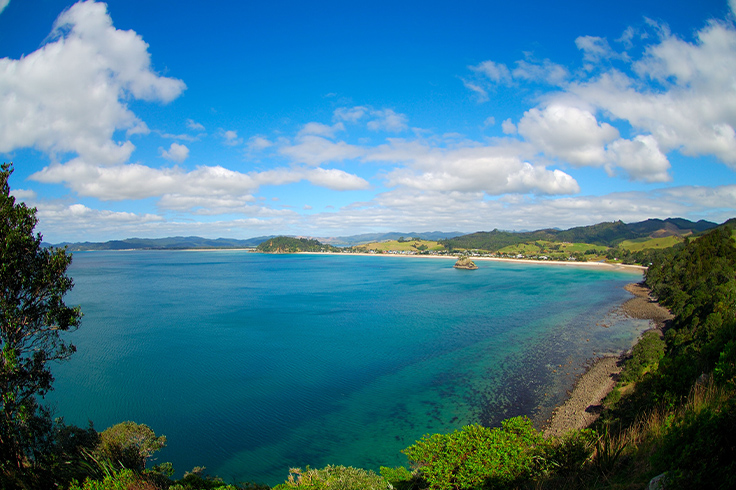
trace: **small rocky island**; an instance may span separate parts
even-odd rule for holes
[[[468,256],[462,256],[464,257],[459,257],[454,266],[455,268],[462,269],[466,269],[471,270],[478,269],[478,267]]]

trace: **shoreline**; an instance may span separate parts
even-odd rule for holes
[[[633,264],[611,263],[598,261],[594,262],[565,261],[553,260],[538,260],[495,257],[470,257],[475,261],[491,261],[539,265],[576,266],[576,267],[607,268],[618,270],[645,271],[646,267]],[[250,248],[191,248],[173,249],[127,249],[105,250],[83,250],[71,251],[71,253],[86,252],[136,252],[140,251],[173,252],[235,252],[258,253],[269,255],[290,255],[288,254],[272,254],[256,251]],[[293,254],[316,255],[343,256],[386,257],[458,260],[458,255],[407,254],[397,253],[343,253],[321,252],[294,252]]]
[[[629,350],[616,355],[604,356],[588,360],[588,368],[578,377],[564,402],[555,408],[551,416],[541,430],[546,437],[562,436],[571,431],[587,428],[596,420],[603,409],[602,401],[613,388],[622,369],[622,362]],[[650,297],[649,290],[641,283],[630,283],[623,288],[634,296],[621,305],[624,313],[633,318],[649,320],[652,327],[645,331],[657,331],[661,333],[666,322],[672,319],[672,314]]]
[[[558,261],[550,260],[542,260],[522,259],[495,257],[479,257],[471,256],[472,261],[493,261],[511,263],[517,263],[537,265],[547,265],[609,268],[616,270],[644,271],[648,268],[639,265],[601,262]],[[383,257],[440,259],[451,260],[458,260],[458,255],[431,255],[391,253],[342,253],[320,252],[295,252],[298,254],[315,255],[348,256]]]

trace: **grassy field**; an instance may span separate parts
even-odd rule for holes
[[[608,247],[583,243],[553,242],[539,240],[538,241],[508,246],[499,250],[499,253],[512,255],[521,254],[526,256],[533,255],[544,255],[553,256],[557,254],[561,254],[568,255],[576,253],[588,255],[592,258],[603,255],[609,250]]]
[[[444,250],[444,247],[435,241],[421,240],[413,240],[400,242],[396,240],[390,240],[392,241],[377,242],[361,245],[354,247],[356,250],[361,249],[368,251],[373,250],[381,252],[390,251],[408,252],[435,251]]]
[[[620,243],[619,247],[634,252],[646,249],[658,249],[667,248],[683,241],[683,237],[673,236],[657,238],[645,238],[633,240],[627,240]]]

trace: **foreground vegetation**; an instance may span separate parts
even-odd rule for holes
[[[524,417],[509,418],[499,427],[468,426],[449,434],[430,434],[403,450],[409,466],[371,470],[330,465],[324,468],[284,469],[285,479],[276,489],[379,489],[418,490],[587,488],[626,489],[645,488],[653,477],[661,477],[667,488],[734,488],[736,484],[736,249],[730,227],[719,227],[696,239],[687,239],[667,249],[645,249],[629,252],[629,258],[649,263],[645,281],[655,297],[675,315],[661,338],[658,332],[648,333],[631,352],[616,388],[605,401],[606,408],[594,426],[559,437],[545,437]],[[41,248],[41,236],[32,234],[36,223],[35,211],[15,202],[8,188],[9,166],[3,166],[0,176],[0,213],[3,296],[0,302],[2,317],[0,369],[0,489],[70,488],[75,490],[192,489],[263,490],[269,487],[253,483],[227,483],[205,474],[204,468],[197,468],[174,480],[172,464],[149,465],[151,458],[167,441],[144,425],[126,421],[102,431],[69,425],[60,419],[54,420],[36,400],[51,389],[53,380],[46,363],[71,356],[75,348],[63,342],[60,333],[78,327],[81,311],[66,306],[61,298],[73,285],[65,273],[71,258],[64,250]],[[273,240],[270,246],[282,249],[292,243]],[[307,240],[303,246],[322,247]]]

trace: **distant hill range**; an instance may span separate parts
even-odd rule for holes
[[[539,240],[557,242],[585,243],[604,246],[613,247],[626,240],[634,240],[644,238],[660,238],[670,236],[689,236],[698,234],[718,226],[718,224],[702,220],[695,222],[680,218],[669,218],[664,220],[658,219],[651,219],[636,223],[627,224],[621,221],[605,222],[589,226],[577,227],[566,230],[546,229],[530,232],[510,232],[495,230],[488,232],[478,232],[441,241],[446,247],[458,249],[477,249],[495,251],[511,245]]]
[[[494,251],[510,245],[539,240],[559,242],[585,243],[613,247],[626,240],[696,235],[720,225],[702,220],[695,222],[680,218],[669,218],[664,220],[652,219],[636,223],[627,224],[620,221],[599,223],[595,225],[571,228],[567,230],[549,229],[527,232],[518,232],[494,230],[489,232],[478,232],[470,234],[463,234],[459,232],[418,232],[403,233],[397,232],[365,234],[342,237],[299,237],[319,240],[320,243],[335,246],[352,246],[368,243],[414,237],[441,242],[447,247],[459,249],[478,249]],[[254,248],[276,236],[272,235],[241,240],[221,238],[211,239],[196,237],[175,237],[155,239],[132,238],[123,240],[114,240],[101,243],[84,242],[80,243],[60,243],[53,246],[61,247],[65,246],[71,251],[159,249],[164,250]],[[736,225],[736,218],[723,224]]]
[[[199,237],[174,237],[155,239],[133,238],[96,243],[91,242],[71,243],[63,243],[52,245],[56,247],[66,246],[71,251],[92,251],[115,250],[173,250],[196,249],[220,249],[253,248],[274,236],[266,236],[243,240],[222,238],[210,239]]]
[[[135,250],[166,250],[255,248],[260,244],[276,237],[276,235],[270,235],[241,240],[220,238],[216,239],[210,239],[199,237],[174,237],[155,239],[133,238],[103,242],[80,242],[76,243],[66,242],[45,246],[66,247],[71,251]],[[342,237],[336,237],[316,238],[320,243],[335,246],[343,247],[387,240],[396,240],[401,237],[421,237],[422,239],[435,241],[460,236],[462,232],[441,232],[435,231],[420,233],[402,233],[396,232],[365,234]],[[316,237],[293,237],[314,239]]]

